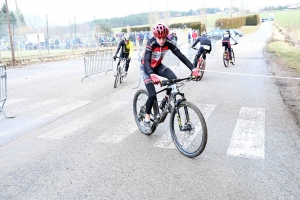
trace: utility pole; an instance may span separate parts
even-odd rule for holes
[[[231,19],[233,16],[233,0],[231,0],[231,7],[230,11],[231,15]]]
[[[8,26],[9,32],[10,42],[12,57],[12,65],[15,66],[15,59],[14,50],[12,38],[10,24],[10,19],[8,7],[7,2],[7,0],[5,0],[6,8],[6,13]]]
[[[47,43],[48,55],[49,53],[49,43],[48,30],[48,18],[46,13],[46,18],[47,32],[47,41],[46,45]]]
[[[76,39],[76,19],[74,14],[74,19],[75,31],[75,41]]]
[[[240,15],[243,16],[244,14],[244,0],[241,0],[241,2]]]
[[[207,13],[206,0],[204,2],[205,4],[204,8],[205,6],[205,26],[207,29]],[[205,31],[206,33],[206,30]]]

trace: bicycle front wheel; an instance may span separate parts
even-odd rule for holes
[[[227,52],[226,50],[223,54],[223,62],[225,67],[228,67],[229,63],[228,54],[227,56]]]
[[[114,87],[115,89],[118,85],[121,73],[120,75],[120,66],[117,66],[117,68],[115,78]]]
[[[207,128],[205,120],[201,112],[197,107],[197,106],[190,102],[185,101],[180,103],[178,107],[178,111],[175,109],[173,109],[170,118],[170,125],[171,135],[175,145],[180,152],[184,155],[191,158],[195,157],[201,154],[204,150],[206,146],[207,140]]]
[[[120,83],[124,82],[123,81],[124,75],[124,70],[125,72],[124,67],[123,65],[121,68],[120,66]]]
[[[235,62],[235,57],[233,49],[231,50],[232,52],[232,61],[233,61],[232,63],[234,66]]]
[[[143,134],[149,135],[153,133],[155,131],[156,127],[157,126],[152,126],[152,132],[150,133],[146,133],[144,127],[144,123],[146,112],[146,104],[148,97],[149,96],[147,91],[143,89],[140,89],[135,93],[133,101],[133,112],[136,123],[138,127]],[[151,112],[150,117],[151,124],[153,124],[154,118],[157,114],[158,106],[156,101],[155,101],[152,108]]]

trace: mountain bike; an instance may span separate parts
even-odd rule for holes
[[[207,51],[211,50],[210,49],[210,46],[206,45],[201,45],[203,48],[204,49],[202,54],[200,56],[198,60],[197,67],[197,68],[201,70],[200,71],[201,77],[199,78],[198,79],[199,82],[201,80],[203,76],[205,71],[206,62],[203,58],[205,54],[206,56]],[[193,47],[193,49],[198,50],[198,48]],[[195,57],[196,59],[197,54]],[[194,63],[193,64],[194,66]]]
[[[134,117],[137,125],[139,129],[143,134],[147,135],[151,135],[156,129],[159,124],[164,122],[168,114],[170,113],[169,127],[172,139],[175,145],[180,152],[184,155],[191,158],[197,156],[201,154],[205,148],[207,141],[207,129],[206,122],[199,108],[191,102],[187,101],[184,94],[180,92],[180,89],[183,89],[184,85],[183,81],[188,81],[195,80],[191,77],[186,78],[166,80],[161,81],[161,86],[168,86],[155,94],[161,93],[169,88],[173,89],[165,106],[161,112],[156,99],[151,110],[150,118],[152,133],[146,133],[144,127],[144,121],[146,113],[146,102],[148,98],[148,93],[146,89],[141,89],[136,92],[134,96],[133,103],[133,107]]]
[[[120,59],[120,62],[118,66],[117,67],[115,76],[114,87],[115,88],[117,87],[119,83],[122,83],[125,76],[125,69],[126,63],[126,59],[125,57],[121,59],[122,58],[116,57]]]
[[[229,50],[228,47],[226,51],[224,51],[223,56],[223,62],[225,67],[228,67],[229,65],[230,58],[229,54]],[[235,57],[234,52],[232,46],[231,48],[232,61],[232,65],[234,65],[235,61]],[[238,44],[236,43],[234,44],[232,45],[234,45]]]

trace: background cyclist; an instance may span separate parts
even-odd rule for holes
[[[211,42],[211,40],[206,36],[206,32],[202,32],[200,37],[199,35],[193,44],[192,44],[191,48],[194,48],[197,44],[199,41],[200,43],[201,44],[199,49],[194,59],[193,65],[195,66],[193,67],[197,67],[198,60],[201,54],[203,53],[204,49],[202,45],[206,45],[210,46],[210,50],[206,52],[210,53],[212,49]],[[204,53],[203,57],[204,61],[206,60],[206,56]]]
[[[192,71],[192,76],[200,77],[199,71],[195,68],[189,60],[185,57],[171,40],[167,38],[169,33],[169,29],[163,24],[156,24],[153,29],[153,37],[149,39],[147,43],[145,52],[142,61],[141,69],[143,72],[143,77],[145,85],[149,95],[146,104],[146,115],[144,123],[145,132],[151,133],[150,119],[150,115],[153,103],[156,99],[156,92],[154,84],[160,84],[160,79],[155,74],[164,77],[168,79],[175,79],[177,78],[171,69],[166,66],[162,64],[162,60],[169,49]],[[166,103],[171,92],[171,89],[167,89],[165,97],[160,104],[160,108],[163,109]]]
[[[235,42],[235,44],[237,44],[236,40],[232,37],[230,32],[228,28],[223,35],[222,42],[222,46],[226,47],[225,48],[225,52],[226,52],[228,48],[228,50],[230,53],[229,52],[230,63],[233,63],[232,59],[231,50],[230,38],[232,38]]]
[[[121,47],[122,47],[122,49],[120,53],[120,58],[118,64],[118,65],[120,64],[120,60],[124,58],[125,56],[126,60],[125,73],[125,78],[127,75],[128,70],[129,66],[129,62],[130,63],[133,52],[133,47],[134,49],[133,42],[129,40],[129,38],[128,34],[124,34],[123,38],[124,39],[120,41],[116,52],[113,58],[115,60],[116,60],[117,55]]]

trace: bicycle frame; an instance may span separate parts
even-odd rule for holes
[[[126,62],[126,58],[124,56],[122,59],[118,57],[120,59],[120,63],[117,67],[117,72],[120,67],[121,67],[122,71],[125,71]]]
[[[181,131],[185,131],[190,130],[186,127],[184,127],[183,128],[181,119],[180,114],[178,111],[178,106],[179,106],[181,102],[186,101],[186,99],[184,95],[184,93],[179,92],[178,84],[174,83],[173,84],[169,84],[168,87],[161,90],[156,93],[157,94],[158,94],[168,89],[168,88],[172,88],[171,94],[169,98],[168,102],[162,112],[160,113],[158,106],[156,106],[158,115],[154,116],[153,122],[153,126],[157,126],[164,121],[167,116],[169,112],[170,113],[172,109],[172,102],[174,106],[173,110],[174,109],[176,109],[178,123]],[[188,115],[189,116],[188,111],[185,107],[185,113],[187,117]],[[176,96],[178,95],[182,98],[177,100]],[[187,80],[190,78],[186,78],[184,79],[180,79],[183,80]],[[157,104],[157,101],[154,102]],[[189,121],[189,117],[188,117],[188,121]]]
[[[203,59],[203,56],[206,55],[207,51],[205,48],[202,54],[201,54],[198,60],[197,67],[199,70],[200,66],[200,65]]]

